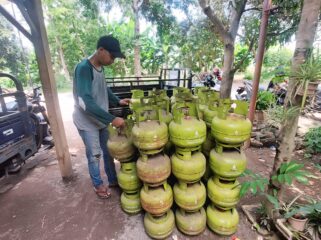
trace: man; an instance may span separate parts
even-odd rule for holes
[[[86,151],[86,155],[88,162],[89,173],[96,193],[100,198],[106,198],[110,197],[110,193],[101,178],[99,164],[102,152],[104,163],[104,169],[108,177],[109,187],[118,186],[114,162],[109,153],[106,145],[108,138],[107,125],[111,124],[116,127],[122,127],[125,119],[114,116],[108,112],[109,104],[114,105],[128,105],[131,99],[124,99],[120,100],[109,88],[106,84],[103,67],[113,64],[115,58],[126,58],[121,51],[119,41],[110,35],[101,37],[97,43],[97,48],[94,54],[87,59],[82,60],[76,67],[75,71],[73,91],[75,106],[73,116],[73,120],[85,145]]]

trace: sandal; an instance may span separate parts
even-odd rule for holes
[[[98,188],[94,187],[94,190],[97,196],[102,199],[106,199],[110,197],[111,195],[111,193],[107,191],[107,190],[104,186],[100,185],[101,186],[96,187]]]

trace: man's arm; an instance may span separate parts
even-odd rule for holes
[[[86,66],[78,66],[75,71],[76,71],[75,75],[76,79],[76,89],[78,97],[79,105],[80,107],[91,115],[98,120],[105,124],[108,124],[112,122],[115,118],[116,117],[107,112],[97,105],[93,98],[91,94],[92,88],[92,78],[90,70],[90,68]]]
[[[123,99],[119,99],[112,91],[108,86],[107,89],[109,101],[111,104],[111,105],[115,106],[122,105],[124,106],[129,105],[130,101],[130,99],[128,98]]]
[[[120,100],[112,91],[109,87],[107,87],[107,91],[109,102],[112,106],[118,106],[120,102]]]

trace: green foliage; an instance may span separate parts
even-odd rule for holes
[[[237,63],[243,61],[243,62],[238,70],[239,71],[244,72],[249,65],[250,63],[253,58],[253,54],[252,52],[248,52],[248,47],[245,46],[240,44],[236,44],[235,49],[235,62]]]
[[[25,67],[27,59],[25,57],[21,46],[15,33],[12,25],[0,14],[0,71],[8,73],[13,75],[21,81],[25,86],[27,83],[27,72]],[[7,87],[10,88],[14,86],[13,82],[8,80],[8,81],[3,78],[1,81],[3,87]]]
[[[302,170],[304,166],[304,164],[300,164],[293,162],[285,162],[287,163],[282,163],[279,169],[278,170],[277,175],[273,175],[272,178],[273,181],[276,181],[282,184],[286,184],[291,185],[293,181],[293,180],[297,180],[299,182],[304,184],[308,184],[308,177],[311,177],[312,175],[306,171]]]
[[[314,164],[314,167],[320,171],[321,173],[321,165],[319,164]]]
[[[286,67],[290,67],[291,63],[291,60],[293,55],[293,51],[287,48],[278,46],[274,46],[276,47],[271,47],[265,54],[263,63],[266,68],[272,70],[273,72],[273,70],[277,71],[272,73],[275,74],[279,71],[279,69],[275,69],[279,66]]]
[[[313,202],[313,203],[294,207],[289,210],[291,211],[285,212],[287,213],[283,216],[286,218],[289,218],[297,214],[299,214],[303,216],[307,216],[314,221],[317,222],[321,223],[321,219],[318,217],[321,217],[321,201],[317,201],[319,202]]]
[[[263,226],[261,227],[265,227],[268,231],[271,231],[273,227],[273,219],[271,219],[268,215],[267,211],[268,211],[265,205],[263,204],[261,204],[261,205],[257,210],[260,216],[259,217],[259,226],[257,227]]]
[[[266,110],[270,107],[275,103],[275,96],[272,92],[266,91],[262,91],[258,92],[256,107],[257,110]]]
[[[304,144],[308,153],[313,154],[317,153],[321,153],[321,127],[317,127],[319,128],[310,128],[308,132],[306,134],[304,138]]]
[[[305,184],[309,183],[307,177],[314,177],[306,171],[302,170],[304,166],[303,164],[299,164],[291,161],[292,162],[282,163],[276,174],[271,177],[271,180],[281,184],[286,184],[290,185],[295,180]],[[247,177],[248,179],[241,184],[240,197],[244,196],[249,190],[253,194],[262,194],[269,183],[268,179],[258,174],[254,173],[250,170],[246,169],[242,175],[242,177]],[[280,205],[276,197],[276,192],[273,192],[274,195],[266,194],[265,195],[270,202],[276,206]]]
[[[272,105],[274,106],[270,106],[267,110],[267,114],[266,115],[268,124],[272,126],[281,127],[281,125],[285,120],[295,116],[299,114],[300,112],[300,108],[298,107],[290,107],[286,108],[282,106],[278,105]]]
[[[265,187],[267,186],[269,182],[267,178],[265,178],[258,174],[254,173],[250,170],[246,169],[242,175],[242,177],[248,177],[252,180],[250,181],[246,181],[241,184],[240,195],[240,197],[242,197],[250,190],[252,194],[256,194],[259,192],[264,192]]]
[[[293,74],[294,77],[298,79],[304,85],[305,82],[311,82],[320,81],[321,79],[321,55],[318,54],[314,55],[312,54],[306,61],[305,63],[301,64],[299,70]]]

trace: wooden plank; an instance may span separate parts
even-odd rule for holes
[[[29,0],[29,4],[24,5],[31,19],[34,24],[34,28],[31,28],[32,38],[36,54],[42,86],[46,103],[52,133],[55,143],[55,148],[60,169],[61,175],[64,179],[72,176],[72,166],[65,132],[59,105],[57,92],[51,60],[46,30],[44,25],[44,21],[41,0]]]

